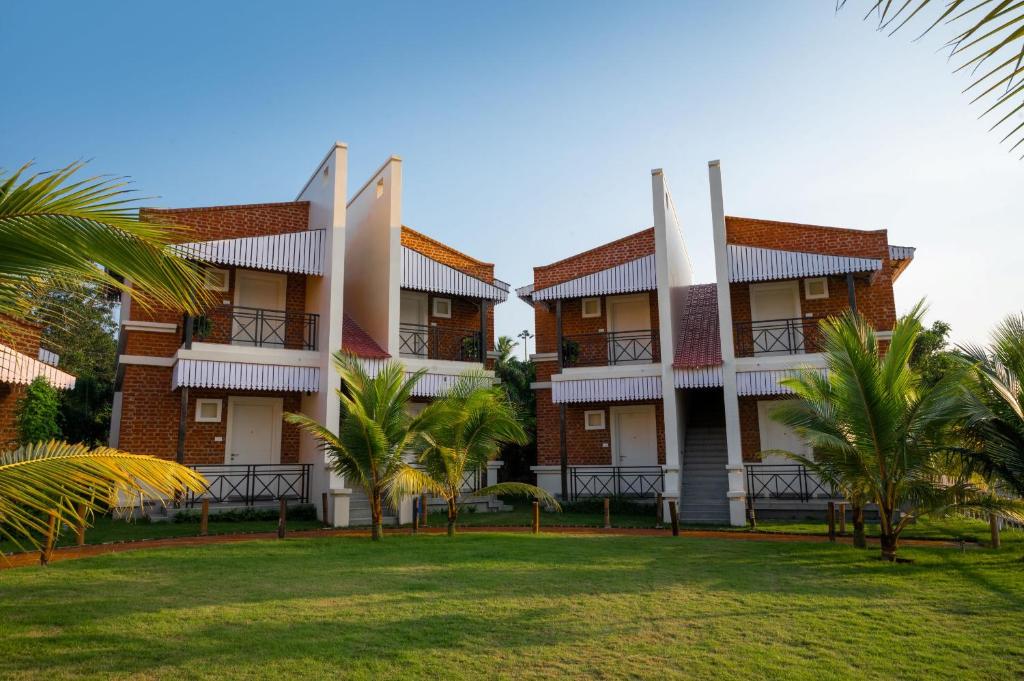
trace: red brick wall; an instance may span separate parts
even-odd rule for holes
[[[542,289],[556,284],[622,264],[653,253],[655,248],[654,229],[650,228],[551,264],[534,268],[534,289]]]
[[[42,326],[38,324],[22,319],[15,318],[0,314],[0,344],[7,346],[34,359],[38,356]]]
[[[460,332],[472,331],[478,333],[480,326],[480,300],[457,296],[428,294],[428,324],[435,325],[440,329],[451,331],[453,336]],[[489,302],[485,344],[488,351],[495,348],[494,329],[494,305]],[[451,318],[433,317],[433,298],[443,298],[451,301]]]
[[[176,241],[203,241],[296,232],[309,229],[309,202],[283,202],[273,203],[172,209],[140,208],[140,219],[160,224],[172,224],[189,228]]]
[[[616,406],[626,406],[636,404],[655,404],[659,464],[665,462],[665,451],[663,405],[659,400],[638,402],[570,404],[566,406],[566,433],[568,461],[570,465],[612,465],[611,419],[610,408]],[[560,465],[559,406],[552,403],[550,389],[537,390],[537,425],[538,465]],[[604,410],[606,427],[602,430],[585,430],[584,411]]]
[[[608,296],[601,296],[601,316],[589,318],[582,317],[582,299],[563,299],[562,304],[563,337],[569,338],[599,333],[601,329],[607,330],[609,326],[607,307]],[[556,313],[554,304],[546,306],[539,303],[534,306],[535,316],[536,351],[542,353],[556,351],[557,341]],[[650,308],[651,330],[659,329],[659,317],[656,291],[625,295],[647,295]],[[660,340],[655,334],[655,344]],[[586,338],[580,340],[584,343],[588,342]]]
[[[430,258],[489,283],[494,281],[494,264],[480,261],[408,227],[403,226],[401,234],[401,244]]]
[[[18,434],[15,422],[15,417],[17,402],[25,393],[25,386],[0,383],[0,451],[17,445]]]

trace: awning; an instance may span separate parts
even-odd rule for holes
[[[534,290],[530,287],[522,287],[516,292],[523,298],[529,297],[537,301],[619,294],[644,291],[657,290],[655,255],[651,254],[619,265],[538,290]]]
[[[411,394],[415,397],[436,397],[445,393],[461,378],[462,374],[431,373],[422,374],[420,379],[414,387]],[[361,362],[364,369],[370,376],[375,377],[389,360],[383,359],[367,359],[361,358]],[[416,372],[406,371],[405,375],[407,379],[412,377]],[[497,379],[493,379],[496,384]]]
[[[401,288],[484,299],[503,303],[508,297],[509,285],[495,278],[494,283],[489,283],[432,259],[410,248],[403,246],[401,258]]]
[[[710,366],[706,367],[683,369],[678,368],[674,369],[674,384],[676,388],[689,389],[721,387],[723,383],[722,378],[722,370],[721,366]]]
[[[52,366],[16,351],[8,346],[0,345],[0,383],[27,385],[40,376],[46,378],[50,385],[58,389],[65,390],[75,388],[75,377]]]
[[[876,259],[830,255],[815,253],[788,251],[729,244],[728,249],[729,278],[732,283],[752,282],[790,279],[875,271],[880,270],[882,266],[882,260]]]
[[[660,376],[644,376],[640,377],[629,377],[552,381],[552,403],[568,403],[641,400],[662,398],[662,385]]]
[[[323,229],[289,233],[178,244],[170,248],[184,258],[211,264],[227,265],[254,269],[313,275],[323,275],[323,254],[325,234]]]
[[[891,260],[906,260],[913,259],[916,249],[915,247],[910,247],[893,245],[889,245],[889,256]]]
[[[737,392],[738,396],[755,396],[786,395],[793,394],[791,390],[783,386],[779,382],[784,379],[800,375],[800,370],[794,369],[792,370],[768,370],[745,372],[736,372]],[[825,369],[818,369],[824,373]]]
[[[179,359],[173,368],[171,386],[172,390],[182,387],[220,388],[265,391],[319,392],[319,367],[303,367],[208,360]]]

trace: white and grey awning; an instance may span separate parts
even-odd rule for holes
[[[889,245],[889,256],[891,260],[908,260],[913,259],[916,249],[915,247],[910,247],[893,245]]]
[[[689,389],[721,387],[723,383],[722,370],[722,366],[708,366],[710,367],[689,368],[685,369],[679,368],[674,369],[674,384],[676,388]]]
[[[46,363],[21,353],[5,345],[0,345],[0,383],[27,385],[39,377],[44,377],[50,385],[57,389],[65,390],[74,389],[76,377]]]
[[[289,233],[178,244],[170,248],[183,257],[207,263],[274,271],[312,275],[323,275],[325,231],[321,229]]]
[[[623,377],[600,379],[586,379],[555,381],[551,382],[552,402],[557,404],[614,401],[630,401],[662,398],[662,385],[660,376],[642,376],[638,377]]]
[[[500,302],[504,302],[508,298],[509,285],[495,278],[494,283],[489,283],[432,259],[403,245],[401,259],[401,288],[477,298]]]
[[[728,246],[729,280],[734,283],[780,280],[876,271],[881,269],[882,261],[878,259],[852,257],[770,249],[732,244]]]
[[[171,390],[181,387],[191,387],[272,391],[318,392],[320,376],[318,367],[304,367],[206,360],[180,359],[175,363],[172,373]]]
[[[655,255],[651,254],[634,260],[603,270],[538,290],[524,291],[529,287],[522,287],[517,292],[522,299],[529,296],[538,301],[605,295],[610,295],[655,290],[657,286]]]

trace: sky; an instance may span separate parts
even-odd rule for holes
[[[14,0],[0,16],[0,63],[5,63],[8,100],[0,109],[0,168],[13,169],[31,160],[42,170],[89,158],[92,172],[131,176],[146,205],[179,207],[292,200],[335,139],[349,146],[349,192],[357,188],[391,153],[403,158],[403,222],[495,266],[497,276],[517,287],[532,281],[532,269],[652,225],[650,170],[664,168],[700,282],[714,280],[707,160],[722,159],[726,214],[867,229],[888,228],[891,243],[918,247],[915,261],[895,285],[900,312],[927,297],[930,318],[948,321],[956,341],[983,341],[999,318],[1021,310],[1021,268],[1024,263],[1024,163],[1009,154],[960,91],[969,81],[954,75],[937,35],[915,43],[913,30],[887,38],[861,17],[868,0],[852,0],[837,14],[833,0],[788,1],[424,3],[260,2],[88,3]],[[508,336],[533,327],[532,309],[513,297],[497,309],[497,332]]]

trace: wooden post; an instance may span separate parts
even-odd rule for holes
[[[604,529],[611,529],[610,518],[610,501],[608,497],[605,497],[603,502],[604,518]]]
[[[329,500],[327,492],[323,492],[321,500],[322,504],[322,521],[323,525],[328,527],[332,524],[329,517]]]
[[[664,516],[664,504],[663,495],[660,493],[656,495],[656,528],[661,528],[663,524]]]
[[[417,533],[419,524],[419,511],[420,499],[414,496],[412,504],[412,533],[415,534]]]
[[[836,538],[836,513],[835,502],[829,500],[827,508],[827,514],[828,536],[830,542],[835,542]]]
[[[842,537],[846,535],[846,511],[847,505],[844,501],[839,504],[839,533]]]
[[[422,493],[420,498],[421,514],[421,527],[425,528],[428,527],[428,512],[427,497],[426,493]]]
[[[284,498],[280,499],[278,528],[277,532],[278,538],[284,538],[286,533],[286,524],[287,502]]]
[[[991,540],[991,545],[993,549],[999,549],[1001,545],[999,523],[997,517],[993,514],[989,513],[989,520]]]
[[[540,529],[540,513],[539,508],[540,506],[538,501],[534,501],[532,504],[532,534],[538,534]]]
[[[85,544],[86,516],[86,509],[85,504],[81,503],[77,505],[77,516],[78,520],[77,533],[77,546],[82,546]]]
[[[57,516],[52,513],[49,516],[47,534],[45,538],[44,546],[40,553],[40,565],[45,566],[49,564],[54,547],[57,531]]]
[[[679,536],[679,524],[676,500],[669,500],[668,504],[672,530],[672,536]]]
[[[199,535],[202,536],[208,536],[209,508],[209,499],[203,498],[201,505],[201,513]]]

